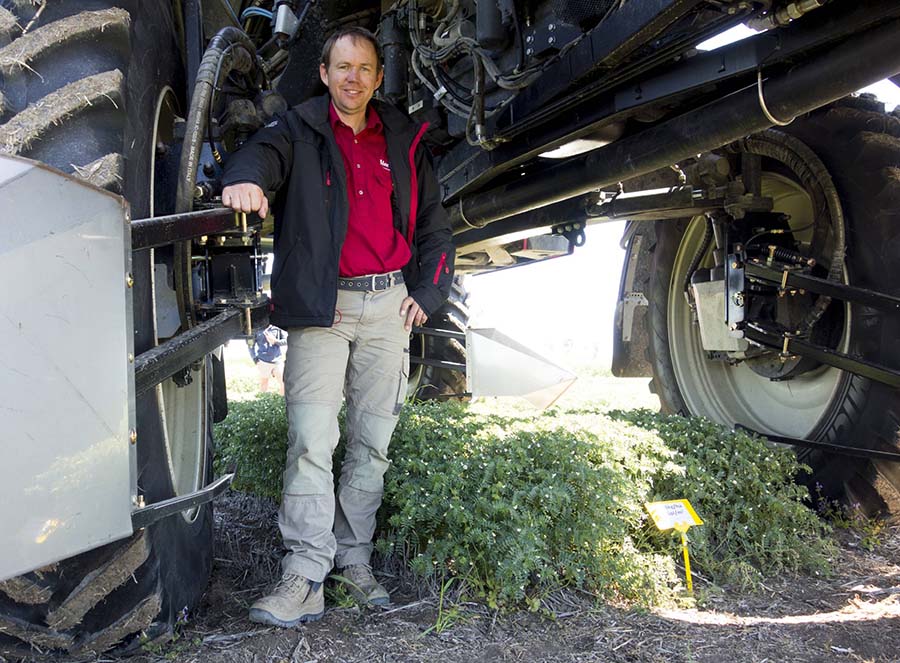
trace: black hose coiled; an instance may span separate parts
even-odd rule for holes
[[[845,219],[839,195],[826,168],[812,150],[797,138],[772,128],[755,135],[744,139],[740,143],[745,150],[751,153],[772,158],[785,164],[795,173],[812,199],[815,218],[813,241],[810,248],[813,256],[819,248],[824,249],[829,227],[833,236],[833,245],[827,280],[842,283],[845,265],[846,239]],[[806,336],[821,317],[831,301],[830,297],[822,295],[818,298],[799,327],[800,336]]]
[[[220,86],[221,81],[232,71],[250,72],[255,65],[256,50],[250,38],[241,30],[230,26],[222,29],[211,39],[202,59],[198,71],[186,125],[185,136],[182,148],[176,197],[176,213],[191,211],[193,204],[193,194],[197,171],[200,151],[206,127],[207,110],[215,92]]]
[[[241,30],[230,26],[222,29],[211,39],[200,63],[188,114],[176,188],[175,213],[189,212],[193,209],[194,191],[200,153],[208,118],[208,111],[215,92],[220,88],[220,84],[231,71],[249,72],[256,66],[256,49],[249,37]],[[175,243],[173,274],[176,295],[182,326],[185,330],[195,324],[193,301],[191,246],[189,241]]]

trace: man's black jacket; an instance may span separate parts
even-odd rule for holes
[[[329,123],[329,95],[311,99],[280,115],[246,142],[226,163],[223,185],[253,181],[265,191],[278,191],[272,208],[275,216],[275,262],[272,275],[272,324],[285,328],[300,326],[332,326],[336,303],[339,259],[347,228],[348,206],[345,165]],[[433,315],[447,297],[452,283],[454,264],[452,235],[426,147],[420,143],[425,127],[419,127],[394,107],[371,100],[383,123],[393,183],[392,203],[395,226],[410,244],[412,257],[402,271],[410,294],[428,315]]]

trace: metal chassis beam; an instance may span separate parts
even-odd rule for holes
[[[580,91],[574,101],[566,97],[546,107],[544,98],[516,108],[515,118],[526,118],[506,128],[498,128],[499,136],[508,137],[528,129],[526,139],[507,142],[490,152],[461,143],[439,161],[437,169],[445,200],[453,200],[464,192],[479,188],[495,177],[535,158],[540,154],[588,133],[638,109],[694,91],[693,98],[699,103],[709,97],[700,94],[700,88],[728,83],[754,72],[762,66],[769,67],[796,58],[803,53],[850,34],[861,31],[886,18],[900,15],[900,6],[888,0],[878,0],[848,8],[841,6],[842,13],[826,7],[785,28],[762,34],[713,51],[682,59],[678,63],[650,76],[611,87],[600,82],[591,89]],[[714,96],[722,96],[732,89],[718,90]],[[552,78],[545,74],[535,87],[540,87],[541,81]],[[532,126],[545,115],[545,121],[539,126]]]
[[[648,173],[696,154],[712,150],[773,124],[760,106],[756,85],[726,97],[717,99],[700,109],[685,113],[582,156],[562,161],[551,169],[529,175],[476,194],[449,209],[452,225],[456,232],[485,225],[535,208],[588,193],[603,186]],[[781,75],[770,78],[766,83],[767,107],[777,117],[792,118],[835,100],[868,83],[895,73],[900,66],[900,54],[895,47],[900,28],[900,21],[895,19],[863,33],[858,33],[825,52],[803,62]]]

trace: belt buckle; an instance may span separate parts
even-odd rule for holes
[[[370,281],[370,285],[369,289],[374,292],[377,291],[377,275],[374,275],[374,274],[369,277]]]

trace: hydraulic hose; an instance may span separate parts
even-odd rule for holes
[[[182,148],[176,192],[175,213],[192,211],[199,157],[207,124],[208,111],[221,82],[233,71],[250,72],[255,65],[255,48],[251,40],[242,30],[232,27],[225,27],[216,34],[210,42],[200,63],[190,105]],[[186,329],[195,325],[191,271],[191,242],[179,242],[174,245],[174,281],[182,328]]]
[[[209,43],[199,67],[186,125],[185,137],[182,149],[176,197],[176,213],[191,211],[193,204],[193,195],[198,167],[199,156],[206,129],[207,110],[217,89],[230,72],[237,70],[243,73],[251,72],[255,64],[255,48],[249,37],[242,31],[233,27],[225,27],[216,34]]]
[[[846,246],[846,226],[840,197],[826,168],[814,153],[798,139],[775,129],[769,129],[759,134],[739,141],[746,151],[779,161],[787,165],[799,178],[812,199],[814,219],[813,241],[809,251],[814,254],[826,245],[828,228],[830,227],[833,241],[827,280],[841,283],[844,273]],[[822,316],[831,301],[830,297],[820,296],[801,324],[800,331],[802,335],[807,335]]]

